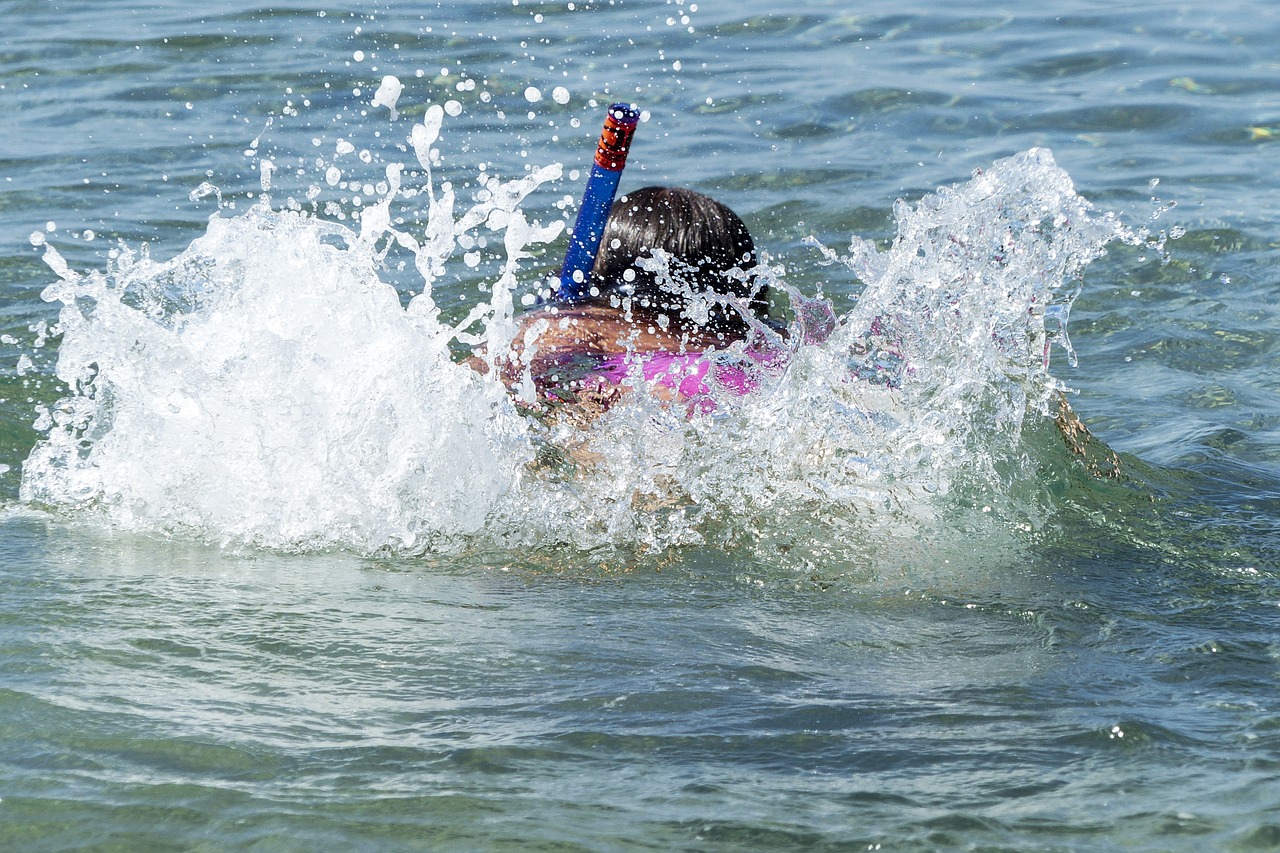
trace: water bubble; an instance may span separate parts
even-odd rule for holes
[[[554,88],[552,95],[552,98],[555,103],[563,105],[568,103],[570,99],[570,93],[566,87],[559,86]]]
[[[398,116],[398,111],[396,106],[398,99],[403,91],[403,85],[397,77],[390,75],[383,77],[380,85],[371,102],[373,106],[384,106],[389,109],[391,121],[395,121]]]
[[[451,117],[456,117],[462,113],[462,106],[460,102],[456,100],[448,100],[444,105],[444,112]]]
[[[352,55],[353,60],[357,62],[362,62],[365,58],[365,53],[361,50],[355,50]]]
[[[221,196],[219,188],[208,181],[204,181],[189,193],[188,197],[192,202],[211,195],[215,195],[221,203]]]
[[[531,103],[539,102],[543,96],[541,90],[534,86],[530,86],[524,91],[524,96],[527,101]]]
[[[434,159],[431,147],[438,137],[444,116],[444,109],[439,104],[432,104],[427,109],[421,124],[415,124],[411,132],[410,140],[419,163],[424,169],[430,169]]]

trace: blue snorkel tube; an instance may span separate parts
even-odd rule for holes
[[[631,104],[615,103],[610,106],[598,143],[595,157],[562,265],[555,296],[560,301],[569,302],[580,301],[590,296],[590,275],[639,118],[639,110]]]

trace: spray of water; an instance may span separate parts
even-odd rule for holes
[[[263,199],[246,213],[213,216],[204,235],[166,263],[122,249],[104,271],[76,273],[47,245],[45,258],[58,277],[44,298],[61,303],[57,374],[69,391],[36,423],[43,436],[23,467],[21,499],[130,528],[275,549],[411,553],[467,547],[664,548],[692,544],[820,551],[836,540],[864,553],[915,537],[923,524],[959,505],[998,502],[1019,475],[1024,420],[1045,414],[1059,385],[1048,369],[1054,345],[1073,358],[1065,326],[1081,269],[1112,240],[1134,236],[1080,197],[1046,150],[1029,151],[897,211],[898,236],[884,252],[855,237],[845,254],[814,244],[837,273],[858,278],[866,288],[853,311],[836,319],[824,303],[801,297],[775,276],[772,285],[791,295],[795,316],[784,366],[762,373],[756,394],[721,394],[714,412],[692,417],[639,392],[592,424],[539,422],[519,412],[500,383],[453,362],[450,344],[484,342],[490,355],[505,352],[514,331],[512,292],[533,277],[520,269],[532,246],[554,239],[563,226],[527,222],[519,203],[561,171],[556,165],[507,183],[481,175],[479,192],[464,205],[430,174],[443,111],[432,107],[409,137],[423,183],[405,189],[402,165],[388,166],[377,202],[364,206],[357,230],[319,214],[270,204],[271,168],[263,167]],[[456,326],[442,322],[431,288],[481,232],[500,236],[506,257],[483,302]],[[422,291],[405,306],[382,276],[390,249],[412,253]],[[428,223],[420,235],[396,225],[395,205],[425,203]]]
[[[1056,410],[1061,384],[1048,370],[1054,348],[1075,359],[1065,330],[1069,307],[1080,287],[1080,271],[1114,239],[1138,239],[1109,215],[1095,212],[1045,150],[1034,150],[1000,162],[963,185],[940,190],[913,206],[897,205],[898,236],[885,252],[856,237],[845,254],[814,244],[835,269],[846,269],[866,286],[854,310],[838,319],[776,278],[770,284],[789,294],[796,317],[789,334],[790,357],[784,370],[761,372],[759,392],[743,397],[723,393],[713,414],[691,419],[642,395],[610,413],[588,437],[562,428],[551,443],[577,449],[589,466],[565,465],[567,482],[545,512],[525,522],[540,542],[567,540],[581,546],[628,540],[658,547],[678,543],[753,548],[766,555],[809,553],[801,564],[829,565],[832,559],[877,562],[867,554],[914,554],[925,531],[975,530],[990,555],[997,535],[1016,539],[1036,524],[1043,508],[1027,498],[1037,459],[1023,438],[1029,418],[1042,419]]]

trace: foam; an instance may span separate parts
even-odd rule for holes
[[[243,214],[212,216],[205,234],[169,262],[126,249],[104,271],[74,272],[48,244],[44,256],[58,278],[44,298],[62,303],[57,373],[69,393],[39,419],[43,437],[23,467],[22,500],[136,529],[281,550],[347,549],[366,554],[497,547],[662,549],[697,544],[828,549],[837,530],[853,551],[890,550],[962,505],[980,513],[1016,502],[1017,479],[1032,476],[1022,437],[1027,419],[1044,415],[1061,384],[1048,370],[1054,348],[1073,359],[1065,324],[1081,271],[1112,239],[1133,239],[1110,215],[1095,212],[1045,150],[1027,151],[913,205],[897,205],[898,236],[883,252],[855,236],[845,253],[816,245],[835,271],[866,285],[854,309],[841,319],[773,277],[797,311],[789,366],[746,399],[725,394],[713,416],[688,418],[639,393],[586,432],[566,424],[549,429],[522,415],[500,384],[452,361],[450,342],[485,343],[490,356],[504,352],[514,332],[512,292],[533,277],[521,267],[535,245],[556,239],[563,224],[529,222],[519,207],[527,196],[561,175],[554,164],[505,183],[482,172],[474,203],[461,204],[449,182],[435,183],[444,110],[432,104],[406,140],[422,172],[419,185],[403,188],[404,164],[386,166],[386,193],[363,209],[356,229],[301,210],[273,210],[268,196]],[[500,235],[504,256],[485,300],[455,327],[441,321],[433,285],[456,264],[474,267],[471,248],[480,229]],[[406,305],[382,276],[392,246],[411,253],[421,292]],[[421,234],[397,226],[396,208],[410,201],[429,208]],[[1035,508],[1020,507],[1005,516],[1019,519]]]

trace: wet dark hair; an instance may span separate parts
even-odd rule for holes
[[[753,313],[765,320],[768,315],[768,289],[745,274],[757,264],[754,242],[743,221],[727,206],[703,194],[683,188],[650,186],[629,192],[613,203],[590,277],[594,302],[606,302],[629,295],[633,312],[657,317],[665,314],[678,329],[699,326],[711,333],[741,337],[749,328],[739,312],[714,297],[732,295],[746,300]],[[670,256],[669,279],[643,267],[639,262],[652,257],[656,249]],[[695,303],[706,305],[705,317]]]

